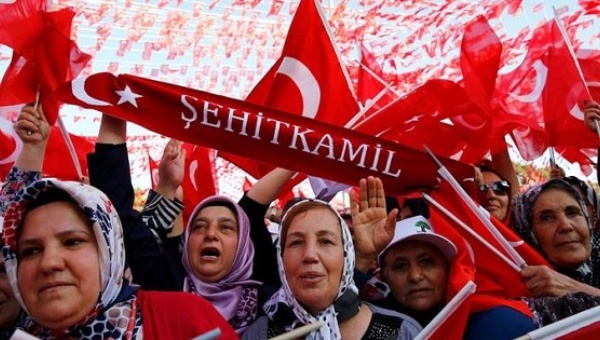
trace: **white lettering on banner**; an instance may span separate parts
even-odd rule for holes
[[[257,120],[255,130],[253,135],[252,138],[260,140],[260,138],[259,134],[263,118],[263,113],[261,112],[260,111],[257,115]]]
[[[366,168],[367,156],[372,155],[372,160],[369,170],[396,178],[400,177],[401,169],[393,170],[395,151],[384,149],[380,143],[373,146],[363,143],[358,146],[354,145],[352,141],[346,138],[340,137],[342,142],[341,146],[336,146],[335,138],[327,133],[320,134],[314,130],[275,119],[269,118],[265,119],[262,113],[247,112],[205,101],[186,95],[181,95],[181,102],[192,114],[187,117],[183,111],[181,117],[185,124],[183,129],[187,129],[198,120],[198,112],[196,108],[202,104],[202,120],[197,122],[202,125],[258,140],[270,138],[269,143],[275,145],[280,145],[283,138],[290,140],[287,148],[322,157],[341,163],[349,163],[361,168]],[[252,135],[248,136],[248,130],[253,131]],[[385,157],[385,165],[381,163]],[[282,135],[282,131],[288,132]]]
[[[203,119],[202,124],[205,125],[216,128],[220,128],[222,122],[218,120],[219,109],[223,107],[215,104],[216,107],[213,109],[209,109],[210,102],[204,101],[203,112]],[[216,122],[212,123],[211,124],[208,120],[209,116],[207,115],[212,114],[217,120]]]
[[[377,164],[379,160],[379,156],[381,151],[381,145],[379,144],[377,144],[375,154],[375,156],[373,160],[372,165],[370,168],[370,170],[375,171],[377,171]]]
[[[289,129],[289,124],[284,122],[281,122],[277,120],[271,119],[270,118],[266,120],[268,121],[266,122],[271,122],[275,123],[273,137],[270,142],[271,142],[271,144],[279,145],[279,135],[282,123],[285,127],[288,127]]]
[[[243,112],[244,116],[242,117],[236,117],[235,115],[235,111],[237,111],[233,108],[229,108],[227,127],[224,129],[229,132],[233,132],[232,126],[234,120],[238,120],[242,122],[242,126],[241,130],[239,134],[245,136],[249,136],[246,132],[249,114],[247,112]]]
[[[183,95],[182,94],[181,99],[182,104],[192,112],[192,117],[190,118],[186,117],[184,112],[182,110],[181,114],[181,118],[186,122],[186,124],[183,129],[189,129],[191,123],[195,121],[197,118],[198,113],[197,112],[195,108],[187,101],[188,97],[192,99],[197,101],[197,99],[193,97]]]
[[[299,132],[300,126],[294,125],[293,135],[292,140],[289,146],[289,147],[293,149],[297,149],[296,145],[297,143],[297,139],[300,138],[302,142],[303,147],[302,151],[310,153],[310,148],[308,147],[308,143],[305,136],[307,133],[311,133],[315,131],[313,130],[307,129],[307,130],[303,132]]]
[[[317,150],[321,147],[325,147],[329,149],[329,151],[326,157],[329,159],[335,159],[334,152],[334,143],[332,137],[328,134],[324,134],[322,138],[320,139],[315,148],[311,153],[317,155],[319,154]],[[327,141],[327,143],[324,142]]]
[[[338,160],[339,162],[344,162],[344,155],[346,154],[346,150],[349,149],[350,156],[349,160],[352,161],[356,158],[359,152],[362,152],[360,160],[357,165],[358,167],[365,168],[365,165],[364,165],[367,153],[368,145],[364,144],[360,145],[355,153],[353,151],[353,146],[350,140],[343,138],[343,144],[342,151]]]

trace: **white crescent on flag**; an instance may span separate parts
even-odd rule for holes
[[[15,142],[16,146],[12,153],[3,159],[0,159],[0,165],[14,163],[22,148],[22,143],[16,132],[13,128],[13,124],[9,121],[2,117],[0,117],[0,133],[4,133],[6,136],[10,136]]]
[[[280,66],[276,74],[282,74],[288,76],[298,88],[301,94],[303,105],[302,116],[313,119],[316,117],[321,99],[321,93],[319,85],[316,79],[310,70],[300,60],[290,57],[284,57]]]
[[[108,102],[100,100],[89,95],[85,90],[85,84],[88,77],[78,77],[71,82],[71,87],[73,96],[79,100],[86,103],[90,105],[99,106],[112,106],[112,104]]]
[[[584,113],[579,107],[578,103],[574,103],[573,107],[569,110],[570,114],[575,118],[581,121],[585,120],[584,119]],[[589,89],[589,87],[600,87],[600,82],[585,82]]]
[[[541,60],[536,60],[532,67],[536,72],[535,85],[532,90],[529,94],[516,94],[509,92],[510,96],[522,102],[527,103],[532,103],[536,101],[540,98],[546,82],[548,69],[546,65],[545,66]]]
[[[196,181],[196,172],[198,168],[198,162],[199,161],[195,160],[191,162],[189,168],[189,173],[188,175],[190,179],[192,185],[195,190],[198,191],[198,187]]]

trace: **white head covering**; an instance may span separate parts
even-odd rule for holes
[[[341,339],[338,322],[350,318],[358,312],[358,290],[353,281],[353,274],[355,263],[354,247],[349,229],[344,221],[340,216],[328,203],[318,200],[305,200],[297,203],[290,208],[283,217],[277,243],[277,253],[280,279],[283,285],[265,305],[264,309],[270,321],[287,319],[282,326],[288,331],[302,325],[322,321],[322,327],[306,336],[306,339]],[[289,225],[299,209],[306,204],[328,208],[337,217],[341,230],[344,253],[344,263],[341,282],[335,302],[314,316],[304,309],[291,292],[284,271],[282,255],[282,236],[287,232]],[[280,315],[288,313],[287,318]]]

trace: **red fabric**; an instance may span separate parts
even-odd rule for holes
[[[50,129],[50,134],[42,168],[44,176],[55,177],[65,180],[80,180],[80,179],[65,141],[58,127],[54,126]],[[20,149],[22,146],[22,142],[13,129],[13,122],[4,117],[0,116],[0,178],[5,178],[17,157]],[[92,143],[82,137],[69,134],[77,155],[83,175],[87,177],[87,154],[92,152],[94,147]]]
[[[283,5],[283,0],[272,0],[271,6],[269,12],[268,11],[268,16],[273,15],[278,15]]]
[[[147,291],[140,290],[137,294],[141,310],[144,339],[154,340],[173,339],[193,339],[216,328],[222,330],[219,339],[240,339],[227,322],[208,301],[195,294],[179,292],[169,292]]]
[[[519,273],[509,266],[474,237],[452,221],[448,219],[448,223],[455,225],[455,229],[471,246],[475,255],[475,265],[476,269],[475,280],[478,296],[473,298],[473,311],[481,311],[495,306],[499,303],[509,306],[529,315],[531,314],[526,305],[520,302],[506,300],[530,295],[529,291],[522,281]],[[466,205],[461,198],[445,180],[437,191],[430,194],[435,200],[461,220],[477,234],[483,238],[500,252],[510,259],[510,257],[493,235],[477,217]],[[531,247],[523,242],[519,237],[506,226],[491,215],[490,220],[499,232],[511,243],[515,249],[523,258],[528,265],[546,265],[551,267],[547,261]],[[432,206],[434,212],[438,209]]]
[[[5,178],[17,157],[20,149],[22,147],[22,143],[13,128],[13,118],[9,116],[4,112],[0,112],[0,181]],[[15,117],[16,113],[14,113]]]
[[[548,72],[546,86],[543,93],[543,100],[545,127],[548,133],[550,146],[571,146],[587,148],[596,148],[598,144],[598,135],[590,131],[583,122],[583,100],[591,99],[586,90],[586,85],[580,75],[574,60],[568,50],[565,42],[561,40],[548,49],[547,62]],[[585,63],[589,72],[588,81],[599,81],[600,77],[591,80],[592,72],[600,65],[597,61],[589,60]],[[600,76],[600,72],[595,71],[595,76]],[[555,31],[559,29],[554,26]],[[554,33],[560,35],[559,31]]]
[[[299,5],[290,25],[281,56],[246,98],[247,102],[270,107],[275,109],[340,126],[344,126],[359,109],[343,71],[337,53],[327,30],[328,26],[317,8],[321,5],[315,0],[302,0]],[[255,163],[256,161],[221,153],[220,156],[232,162],[256,178],[260,178],[270,171],[273,167]],[[282,192],[288,191],[292,188],[288,185]],[[294,182],[298,183],[303,177]]]
[[[462,161],[474,163],[484,156],[489,148],[488,136],[482,137],[483,132],[489,135],[490,127],[489,120],[475,105],[461,86],[449,80],[434,79],[427,82],[404,97],[394,102],[358,124],[354,130],[378,136],[420,149],[425,145],[436,154],[448,157],[459,157]],[[452,124],[447,124],[446,119],[450,120]],[[394,125],[389,122],[400,122]]]
[[[383,79],[383,71],[381,66],[374,55],[361,43],[361,66],[359,67],[357,79],[357,92],[358,100],[362,103],[363,107],[369,105],[369,101],[372,100],[379,95],[383,91],[387,91],[385,86],[381,81],[377,79],[368,71],[363,68],[367,68],[381,79]],[[394,100],[394,95],[387,92],[370,108],[369,112],[373,112],[384,107]],[[363,113],[367,116],[369,114]]]
[[[244,192],[248,191],[253,185],[249,179],[245,176],[242,188]]]
[[[1,44],[11,47],[17,53],[22,54],[29,49],[39,35],[43,30],[44,26],[42,16],[42,12],[46,10],[47,1],[33,0],[18,0],[11,4],[0,4],[0,41]]]
[[[0,85],[0,105],[7,105],[34,102],[38,93],[39,93],[48,121],[54,123],[58,114],[58,103],[47,95],[65,82],[72,80],[80,73],[92,57],[82,52],[70,38],[72,20],[76,13],[72,9],[67,8],[54,12],[42,12],[31,19],[20,21],[21,26],[29,29],[18,28],[25,31],[31,42],[26,44],[16,44],[17,49]],[[0,41],[4,38],[0,37]]]
[[[458,253],[451,263],[446,301],[450,301],[469,281],[475,281],[475,268],[472,257],[462,236],[456,231],[454,226],[447,221],[436,209],[430,209],[430,221],[435,232],[449,239],[458,248]],[[462,338],[470,314],[472,297],[468,297],[467,299],[447,316],[442,321],[436,330],[428,339],[458,339]]]
[[[43,163],[43,170],[44,176],[51,177],[56,177],[65,180],[80,180],[80,179],[65,141],[58,127],[52,126]],[[78,158],[81,170],[83,175],[87,176],[88,171],[87,162],[87,154],[94,152],[94,144],[82,137],[69,134]]]
[[[300,172],[309,172],[315,176],[353,185],[360,179],[370,175],[380,177],[389,193],[393,195],[437,184],[437,165],[425,152],[343,128],[241,101],[201,91],[129,75],[114,76],[108,73],[99,73],[86,78],[85,92],[78,87],[65,86],[55,94],[62,101],[88,108],[92,108],[145,127],[157,133],[190,143],[233,153]],[[473,167],[440,156],[441,161],[459,180],[473,176]],[[127,87],[138,96],[133,105],[117,93]]]
[[[502,51],[502,43],[483,16],[477,16],[475,20],[466,25],[461,45],[460,62],[460,66],[463,76],[463,84],[465,91],[474,103],[484,112],[490,112],[491,101],[495,88],[495,83],[497,74],[500,67],[500,62]]]
[[[585,327],[580,328],[566,335],[560,337],[557,339],[564,340],[575,340],[588,339],[592,339],[596,337],[600,334],[600,321],[596,321],[596,322],[589,325]]]
[[[533,160],[541,156],[547,147],[547,136],[543,126],[542,91],[546,83],[546,68],[542,58],[553,38],[551,30],[551,22],[547,22],[534,30],[531,34],[531,38],[527,44],[527,53],[520,66],[509,73],[498,77],[497,82],[496,100],[500,103],[494,107],[494,124],[501,126],[497,129],[506,133],[510,132],[521,155],[526,160]]]
[[[185,175],[182,184],[183,194],[183,205],[184,203],[183,215],[184,225],[187,225],[187,221],[196,205],[204,199],[217,194],[217,182],[215,166],[215,156],[213,150],[200,146],[187,143],[183,143],[183,147],[186,151],[185,170]]]
[[[159,164],[160,163],[155,160],[148,154],[149,169],[150,173],[151,183],[151,187],[154,189],[158,183],[159,179]]]

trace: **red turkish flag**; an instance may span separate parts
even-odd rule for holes
[[[292,20],[281,56],[246,98],[247,102],[269,107],[292,114],[309,118],[343,127],[360,109],[351,91],[351,86],[336,49],[333,38],[328,31],[328,25],[323,16],[318,0],[302,0]],[[255,160],[250,160],[221,153],[220,156],[234,163],[256,178],[264,176],[273,167],[256,164]]]
[[[68,148],[63,136],[61,132],[57,126],[52,126],[44,158],[43,167],[43,175],[49,177],[56,177],[65,180],[72,180],[79,181],[80,179]],[[94,144],[85,138],[80,136],[69,134],[70,139],[73,144],[83,176],[87,176],[88,172],[87,161],[87,154],[94,152]]]
[[[522,157],[526,160],[533,160],[541,156],[547,147],[547,135],[544,129],[544,120],[542,98],[542,92],[546,84],[547,68],[544,60],[544,56],[553,39],[551,22],[549,21],[538,27],[531,34],[531,38],[527,44],[527,53],[521,64],[511,72],[503,75],[498,75],[495,99],[497,103],[494,107],[494,124],[500,126],[503,133],[510,133]]]
[[[549,137],[549,144],[555,146],[570,146],[584,148],[594,148],[598,146],[598,136],[587,128],[583,122],[584,115],[582,110],[584,101],[591,99],[587,89],[587,85],[582,78],[577,68],[576,61],[567,48],[566,43],[556,43],[548,50],[547,57],[548,72],[546,85],[543,94],[543,100],[545,127]],[[600,65],[597,60],[583,60],[579,63],[585,65],[588,76],[585,80],[592,82],[600,82],[600,72],[596,70]],[[593,98],[600,101],[600,97]]]
[[[487,21],[484,16],[477,16],[475,20],[466,25],[461,45],[460,61],[460,65],[463,76],[463,84],[465,91],[476,105],[484,112],[490,113],[491,100],[494,93],[497,74],[500,67],[500,62],[502,51],[502,43],[493,30]]]
[[[373,112],[384,107],[393,101],[395,97],[393,94],[388,93],[385,85],[381,81],[383,78],[383,70],[376,58],[362,43],[361,45],[361,64],[359,67],[357,81],[357,92],[358,100],[362,103],[363,107],[370,105],[369,101],[377,100],[375,104],[371,106],[370,112]],[[366,117],[370,114],[364,113]],[[380,94],[386,90],[385,94]],[[365,70],[366,67],[370,70]]]
[[[455,229],[471,246],[475,255],[475,265],[476,269],[475,280],[479,294],[485,294],[506,299],[530,296],[529,291],[522,281],[519,273],[474,236],[458,225],[456,221],[449,220],[449,223],[456,225]],[[507,258],[511,259],[510,255],[502,246],[494,235],[465,203],[462,197],[444,180],[439,188],[430,194],[439,204],[463,221],[465,225],[486,241]],[[528,265],[550,265],[537,251],[527,244],[505,225],[487,213],[487,218],[491,221],[496,230],[504,237]],[[479,306],[480,310],[490,307],[485,300]],[[483,211],[480,206],[477,206],[479,210]],[[431,205],[436,210],[440,210],[436,207]],[[517,308],[522,311],[526,310]]]
[[[44,30],[44,24],[42,14],[46,9],[47,1],[33,0],[18,0],[13,3],[7,4],[0,4],[0,44],[8,46],[21,55],[30,49],[39,35]]]
[[[81,52],[75,43],[70,39],[72,21],[75,14],[73,10],[66,8],[55,12],[41,12],[34,15],[32,28],[24,29],[32,42],[26,44],[16,43],[11,63],[7,69],[0,85],[0,105],[9,105],[35,102],[39,93],[48,121],[53,124],[58,114],[58,103],[48,95],[60,85],[73,79],[80,73],[92,57]],[[29,27],[29,20],[24,19],[20,24],[24,27]],[[34,31],[41,21],[42,29]],[[7,40],[7,37],[0,36],[0,42]],[[0,30],[0,34],[7,33]]]
[[[482,137],[481,134],[490,129],[489,119],[474,104],[460,85],[448,80],[435,79],[429,81],[402,98],[397,100],[355,126],[355,130],[380,137],[420,149],[425,145],[431,149],[436,155],[442,155],[446,157],[458,158],[466,162],[475,162],[479,160],[486,154],[489,147],[486,141],[489,137]],[[398,122],[393,125],[389,122]]]

